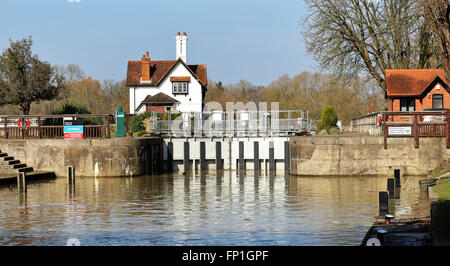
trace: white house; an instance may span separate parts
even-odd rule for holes
[[[166,112],[164,111],[196,112],[201,112],[203,108],[204,100],[207,88],[207,70],[206,65],[187,65],[187,35],[178,33],[176,37],[176,60],[163,61],[159,60],[151,60],[148,52],[142,57],[140,61],[129,61],[128,64],[126,84],[130,92],[130,113],[135,114],[147,111]]]

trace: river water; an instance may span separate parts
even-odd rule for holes
[[[75,191],[69,189],[65,178],[29,183],[26,198],[18,196],[16,188],[11,191],[6,186],[0,187],[0,245],[66,245],[68,239],[77,238],[81,245],[296,245],[358,245],[378,214],[378,190],[386,190],[386,177],[298,177],[283,173],[262,174],[249,171],[245,172],[229,171],[217,172],[211,171],[195,175],[170,174],[127,178],[111,178],[77,177]],[[419,192],[418,178],[410,180],[401,191],[401,198],[395,202],[395,212],[397,216],[429,215],[428,203]],[[408,181],[406,176],[402,182],[402,186]]]

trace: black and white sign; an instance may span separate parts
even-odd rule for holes
[[[409,126],[405,126],[407,127],[389,127],[388,130],[388,135],[411,135],[412,133],[412,128]]]

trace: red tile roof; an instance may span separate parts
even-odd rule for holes
[[[442,69],[386,69],[386,76],[387,96],[420,96],[439,78],[446,84],[442,84],[448,88],[449,84],[446,80]]]
[[[141,71],[141,65],[142,61],[128,61],[127,77],[126,82],[126,86],[158,86],[159,84],[172,68],[178,61],[176,60],[168,61],[164,61],[150,60],[150,75],[151,83],[140,83],[140,77],[142,76]],[[198,78],[201,84],[205,86],[207,85],[207,74],[206,65],[188,65],[187,67],[191,70],[193,75]],[[180,60],[183,64],[185,63]]]

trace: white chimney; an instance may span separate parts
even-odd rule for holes
[[[184,31],[182,37],[179,31],[176,37],[176,59],[181,58],[186,64],[187,62],[187,40],[188,40],[187,36],[185,32]]]

